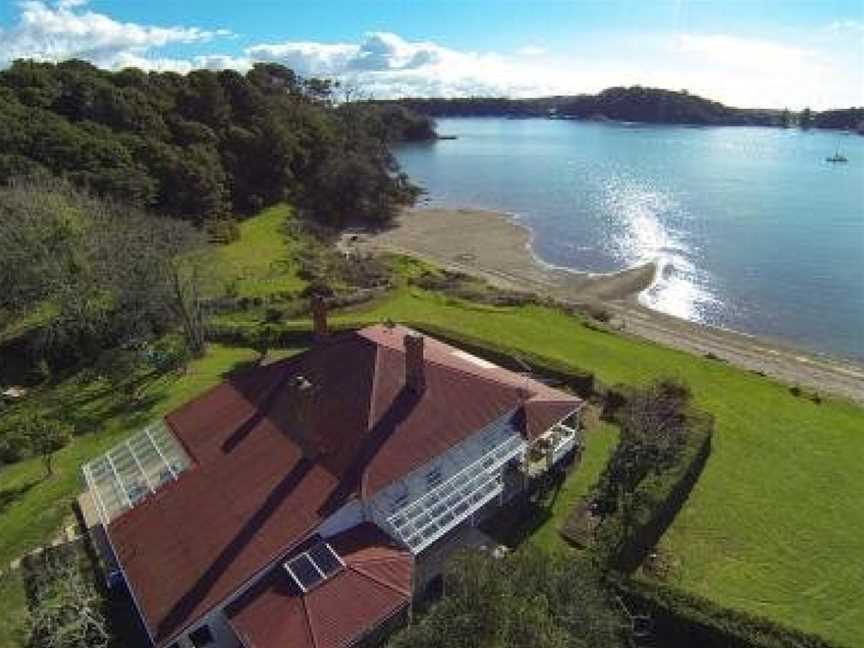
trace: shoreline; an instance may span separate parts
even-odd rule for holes
[[[708,355],[750,371],[764,374],[787,384],[830,393],[864,404],[864,367],[856,362],[799,349],[785,343],[750,334],[689,321],[649,308],[640,302],[639,295],[655,284],[657,267],[653,262],[612,273],[589,273],[547,264],[532,249],[533,231],[509,214],[485,210],[420,207],[403,210],[391,228],[375,232],[362,232],[349,244],[366,251],[390,251],[417,257],[445,267],[481,278],[501,288],[537,293],[574,306],[601,306],[613,316],[612,327],[623,333],[702,356]]]

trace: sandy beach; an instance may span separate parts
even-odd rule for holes
[[[570,304],[601,303],[614,316],[611,325],[625,334],[637,336],[693,353],[708,354],[749,370],[762,372],[789,384],[839,395],[864,404],[864,367],[854,363],[812,354],[760,338],[686,321],[651,310],[639,304],[636,297],[652,283],[655,271],[653,264],[604,275],[572,272],[541,263],[531,251],[531,232],[500,213],[463,209],[420,209],[405,210],[392,228],[380,232],[359,234],[351,244],[367,251],[389,250],[422,258],[448,268],[479,276],[497,286],[533,292]]]

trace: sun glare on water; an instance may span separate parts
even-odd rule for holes
[[[610,226],[610,242],[615,254],[627,267],[652,261],[659,265],[656,282],[639,296],[644,305],[668,314],[694,321],[704,321],[708,306],[715,303],[716,299],[707,286],[707,278],[695,263],[697,252],[669,222],[682,213],[682,206],[668,193],[621,176],[614,176],[605,183],[603,207]]]

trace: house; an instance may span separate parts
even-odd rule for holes
[[[84,475],[98,515],[114,582],[125,583],[154,647],[331,647],[363,644],[409,616],[423,559],[450,537],[526,490],[536,478],[579,448],[578,418],[582,402],[577,398],[404,327],[380,325],[325,338],[326,318],[318,312],[315,325],[323,340],[302,354],[233,376],[84,467]]]

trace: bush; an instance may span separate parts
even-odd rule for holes
[[[18,422],[16,417],[11,416],[5,419],[0,430],[0,462],[7,464],[14,463],[23,459],[31,454],[31,445],[29,440]]]
[[[653,472],[641,480],[633,493],[632,518],[627,529],[620,511],[606,517],[598,529],[597,548],[600,555],[611,568],[627,574],[635,571],[671,524],[686,501],[690,492],[697,481],[710,455],[713,430],[713,418],[705,413],[690,408],[685,415],[685,444],[674,464],[659,472]],[[609,478],[608,469],[601,476],[596,491],[601,493],[605,490],[604,482]]]
[[[215,218],[207,221],[206,226],[206,232],[211,243],[223,245],[238,241],[241,237],[241,231],[238,224],[234,219],[226,218]]]
[[[49,549],[34,557],[28,557],[24,563],[30,609],[30,648],[107,648],[111,639],[105,613],[105,602],[90,573],[84,557],[78,552],[76,545]]]

